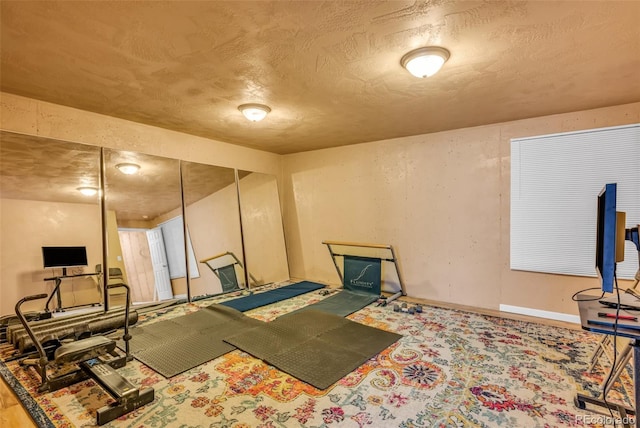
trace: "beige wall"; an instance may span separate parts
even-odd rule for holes
[[[635,123],[640,121],[640,103],[621,106],[369,143],[284,156],[284,222],[292,276],[337,284],[339,280],[322,240],[334,240],[390,244],[396,249],[408,294],[417,297],[493,309],[506,305],[577,315],[577,308],[571,297],[576,291],[598,285],[598,279],[512,271],[509,267],[510,177],[510,138],[521,137]]]
[[[127,275],[122,253],[122,249],[118,231],[118,224],[115,211],[107,211],[107,217],[106,221],[108,249],[108,259],[107,261],[109,268],[120,268],[123,274],[123,282],[128,283]],[[115,289],[111,290],[117,294],[124,292],[120,290]]]
[[[88,267],[69,269],[68,274],[93,272],[96,264],[102,261],[100,211],[99,205],[44,202],[22,200],[0,199],[0,314],[14,314],[14,307],[17,301],[24,296],[42,293],[50,293],[54,286],[54,281],[44,281],[44,278],[62,275],[62,269],[44,269],[41,251],[42,246],[87,246]],[[61,286],[63,306],[72,306],[100,302],[101,297],[94,277],[79,277],[64,280]],[[24,310],[41,310],[47,300],[39,300],[24,304]],[[55,298],[49,308],[56,308]]]

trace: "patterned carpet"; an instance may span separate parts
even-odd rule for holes
[[[585,416],[594,414],[575,407],[572,401],[578,388],[596,395],[604,373],[586,374],[589,359],[600,337],[594,334],[487,316],[462,311],[426,306],[422,314],[395,313],[391,308],[371,305],[347,317],[353,321],[402,334],[402,339],[326,390],[317,390],[238,350],[168,380],[135,360],[119,371],[134,384],[154,387],[156,398],[154,402],[107,425],[121,427],[218,427],[241,428],[311,427],[550,427],[597,426],[585,423]],[[95,425],[94,410],[109,402],[108,396],[90,380],[46,395],[37,393],[38,377],[33,371],[26,372],[15,363],[0,364],[0,373],[17,393],[40,427],[82,427]],[[316,291],[246,313],[265,322],[324,298]],[[139,325],[188,313],[208,304],[211,300],[167,309],[158,314],[142,316]],[[631,391],[628,375],[623,386],[617,385],[609,398],[629,405],[626,391]]]

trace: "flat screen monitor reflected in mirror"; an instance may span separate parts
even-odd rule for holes
[[[88,265],[86,246],[57,246],[55,247],[42,247],[43,265],[44,268],[54,268],[58,267],[65,268],[71,267],[86,266]]]

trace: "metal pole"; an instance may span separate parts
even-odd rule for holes
[[[246,286],[249,291],[251,291],[251,285],[249,280],[248,267],[246,261],[246,249],[244,235],[243,227],[242,214],[240,192],[240,183],[238,171],[239,170],[235,169],[234,170],[236,185],[236,192],[238,204],[238,208],[240,224],[240,230],[242,249],[242,254],[244,277]]]
[[[183,170],[182,165],[183,163],[181,159],[179,162],[179,180],[181,203],[181,213],[183,221],[183,229],[184,247],[185,261],[186,271],[185,275],[186,279],[187,297],[187,302],[189,303],[192,301],[190,285],[190,270],[188,238],[188,234],[185,202],[183,184]]]
[[[389,246],[389,250],[390,248],[393,260],[393,261],[397,274],[402,291],[402,295],[407,296],[406,291],[403,280],[402,279],[399,267],[397,263],[397,259],[393,248],[390,244]]]
[[[106,195],[105,189],[106,173],[104,150],[104,148],[100,148],[100,167],[99,182],[100,194],[101,216],[102,238],[102,248],[103,252],[102,256],[102,271],[100,275],[102,279],[103,297],[103,301],[104,313],[109,310],[108,276],[109,269],[108,262],[108,237],[107,218]]]
[[[330,253],[332,260],[337,272],[340,279],[341,284],[344,286],[344,279],[336,261],[336,256],[333,251],[331,246],[332,242],[327,241],[323,241],[323,242],[327,247]]]
[[[332,245],[349,246],[358,247],[371,248],[386,249],[390,249],[391,246],[389,245],[378,244],[364,243],[342,242],[338,241],[323,241],[323,244]]]

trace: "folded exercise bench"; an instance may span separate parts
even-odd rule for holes
[[[206,265],[216,276],[220,280],[222,291],[222,293],[226,293],[243,289],[245,287],[239,283],[236,273],[235,266],[239,266],[240,269],[244,269],[243,265],[233,252],[228,251],[205,259],[200,260],[200,262]],[[257,283],[256,279],[249,273],[250,280],[255,284]],[[225,256],[230,256],[231,259],[225,258]]]
[[[378,304],[384,306],[402,296],[406,296],[405,286],[401,276],[397,258],[392,245],[335,241],[322,241],[326,245],[344,289],[358,292],[371,293],[379,295]],[[382,262],[388,262],[394,267],[399,283],[394,287],[389,283],[387,289],[383,289]],[[343,267],[341,271],[338,263],[337,258],[342,258]],[[387,297],[382,295],[383,291],[391,295]],[[334,247],[339,247],[341,251],[336,252]]]
[[[125,319],[124,328],[125,355],[120,355],[116,349],[116,342],[104,336],[91,336],[82,339],[61,344],[53,353],[46,352],[41,342],[30,326],[20,308],[23,303],[27,301],[47,298],[47,294],[32,295],[19,300],[15,307],[16,314],[36,347],[38,354],[38,358],[29,358],[19,361],[24,368],[33,367],[41,377],[40,392],[52,392],[86,379],[91,378],[109,394],[116,401],[97,410],[96,418],[98,425],[102,425],[115,419],[154,400],[154,390],[150,388],[137,388],[118,373],[114,369],[124,367],[127,361],[132,359],[129,352],[129,341],[131,337],[128,332],[129,316],[129,287],[123,284],[115,284],[106,287],[125,287],[127,291],[127,302],[124,315]],[[47,371],[54,368],[71,366],[69,370],[61,370],[59,375],[48,375]]]

